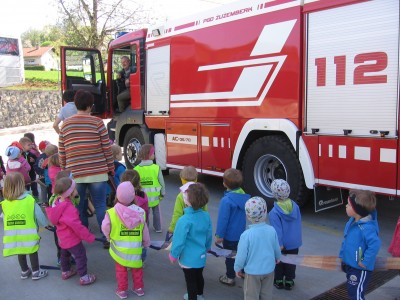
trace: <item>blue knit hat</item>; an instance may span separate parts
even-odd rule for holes
[[[5,154],[9,159],[16,159],[20,153],[20,149],[18,147],[14,146],[10,146],[8,147],[7,148]]]

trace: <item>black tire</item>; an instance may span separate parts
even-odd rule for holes
[[[131,127],[127,132],[124,138],[123,146],[124,152],[124,157],[127,169],[131,169],[139,163],[138,156],[139,151],[142,145],[145,143],[143,135],[139,127]]]
[[[269,209],[272,207],[274,199],[270,187],[273,180],[278,179],[285,179],[289,184],[291,189],[290,198],[294,200],[299,206],[304,206],[308,200],[308,190],[305,184],[303,173],[299,162],[295,152],[289,141],[284,136],[267,136],[258,139],[251,144],[244,156],[243,165],[244,187],[246,192],[253,196],[261,196],[267,201]]]

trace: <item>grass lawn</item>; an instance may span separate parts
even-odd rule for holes
[[[25,70],[25,84],[8,87],[5,89],[16,90],[60,90],[61,75],[61,71],[47,71],[29,70]],[[68,71],[68,76],[74,76],[83,77],[83,73],[78,71],[76,72],[72,71]],[[97,74],[96,77],[100,79],[100,74]]]
[[[57,83],[60,81],[61,81],[61,76],[60,71],[45,71],[29,70],[25,70],[25,79],[28,80],[38,80],[40,81],[45,80]]]

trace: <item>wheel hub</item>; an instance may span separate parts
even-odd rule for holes
[[[141,144],[138,139],[134,138],[135,139],[131,139],[128,144],[126,150],[126,156],[131,165],[133,165],[137,164],[138,156],[139,151],[141,147]]]
[[[257,187],[266,197],[273,198],[271,190],[271,184],[273,180],[278,179],[282,179],[287,180],[287,172],[285,167],[281,160],[277,157],[271,154],[267,154],[259,158],[255,164],[254,171],[254,180]]]

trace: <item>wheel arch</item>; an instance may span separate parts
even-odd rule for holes
[[[127,109],[116,118],[115,134],[115,138],[118,145],[122,146],[126,134],[130,128],[134,126],[138,126],[141,130],[147,144],[149,141],[146,137],[150,135],[149,132],[146,132],[147,128],[144,124],[144,110],[135,110]]]
[[[247,150],[254,141],[261,137],[274,135],[285,136],[288,140],[297,154],[299,159],[307,189],[313,189],[315,182],[314,172],[310,156],[302,137],[297,137],[299,130],[290,120],[284,119],[253,119],[246,122],[239,135],[234,151],[232,159],[232,167],[240,169],[244,169],[242,165],[244,156]]]

